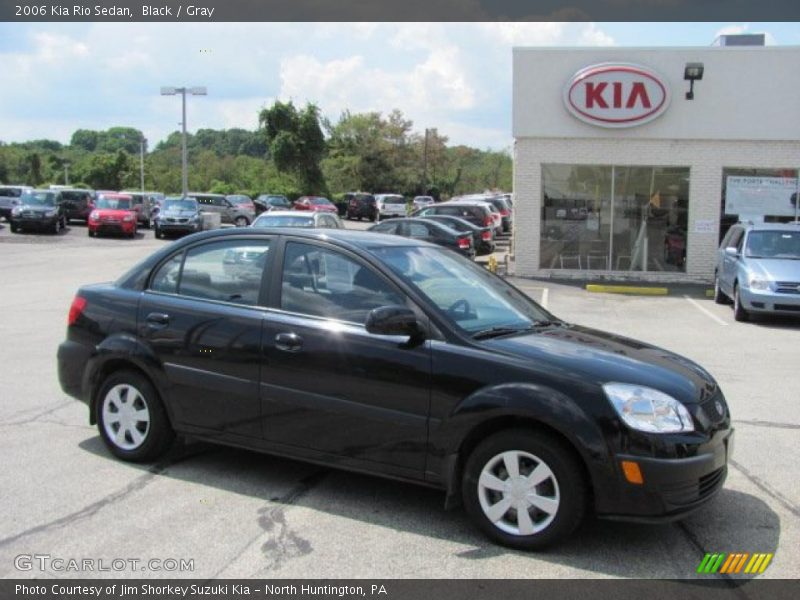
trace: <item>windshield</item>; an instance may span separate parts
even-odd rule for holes
[[[177,211],[197,211],[197,202],[193,199],[165,199],[163,207],[164,212],[172,210]]]
[[[289,206],[289,202],[285,197],[279,196],[271,196],[273,197],[268,197],[267,201],[270,205],[277,206]]]
[[[445,248],[412,247],[381,247],[370,250],[400,276],[415,287],[455,325],[468,334],[473,334],[495,328],[508,328],[516,330],[529,329],[538,322],[555,320],[553,316],[522,294],[481,267]]]
[[[274,216],[266,215],[260,217],[255,220],[252,226],[255,227],[314,227],[313,217],[287,215],[283,216]]]
[[[321,197],[312,197],[314,198],[310,198],[310,203],[316,205],[329,205],[331,204],[329,200],[325,198]]]
[[[96,204],[96,208],[102,209],[131,210],[131,199],[122,199],[114,198],[100,197]]]
[[[761,231],[751,231],[748,237],[744,255],[749,258],[767,258],[800,260],[800,231],[774,230],[775,231],[765,230]]]
[[[251,204],[252,203],[251,199],[244,196],[228,196],[227,199],[230,202],[235,205]]]
[[[55,194],[48,192],[29,192],[22,195],[22,202],[24,205],[35,206],[47,206],[51,207],[55,206]]]

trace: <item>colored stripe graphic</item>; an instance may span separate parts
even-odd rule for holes
[[[703,559],[697,568],[697,573],[702,574],[754,574],[763,573],[771,561],[774,555],[773,553],[706,553]]]

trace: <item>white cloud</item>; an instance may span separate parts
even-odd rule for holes
[[[594,23],[535,22],[490,22],[478,24],[485,34],[498,40],[509,46],[543,46],[566,45],[582,45],[605,46],[615,44],[613,38],[604,32]]]

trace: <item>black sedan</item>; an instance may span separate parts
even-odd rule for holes
[[[442,215],[431,215],[423,218],[440,223],[460,232],[468,232],[472,235],[473,243],[477,256],[485,256],[493,253],[496,247],[494,239],[494,233],[492,227],[479,227],[462,218],[458,217]]]
[[[162,201],[161,206],[154,219],[154,233],[157,238],[162,238],[166,235],[187,234],[202,231],[203,227],[203,219],[197,200],[189,197],[168,197]]]
[[[367,231],[401,236],[428,242],[451,249],[471,259],[475,257],[476,251],[473,241],[472,232],[458,231],[446,225],[426,219],[414,218],[399,218],[383,222],[370,227]]]
[[[650,521],[678,519],[708,502],[723,487],[733,438],[730,415],[722,391],[708,372],[688,359],[644,343],[561,321],[502,279],[453,252],[421,241],[351,230],[265,229],[212,230],[185,238],[143,260],[115,282],[80,287],[69,311],[67,337],[57,352],[61,388],[88,405],[89,418],[112,453],[126,461],[153,461],[168,449],[176,434],[408,481],[445,490],[447,506],[461,502],[478,527],[496,541],[521,549],[538,548],[569,536],[589,510],[603,517]],[[247,273],[224,269],[232,255],[247,255]]]
[[[61,193],[57,191],[41,190],[32,190],[21,195],[19,204],[12,209],[10,226],[13,233],[28,230],[39,230],[57,234],[67,226],[67,221],[62,199]]]

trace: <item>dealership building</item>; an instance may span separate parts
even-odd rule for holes
[[[709,282],[713,277],[717,248],[724,232],[736,221],[794,221],[798,202],[798,167],[800,163],[800,47],[722,46],[694,48],[515,48],[513,54],[513,108],[515,221],[514,226],[514,271],[517,276]]]

